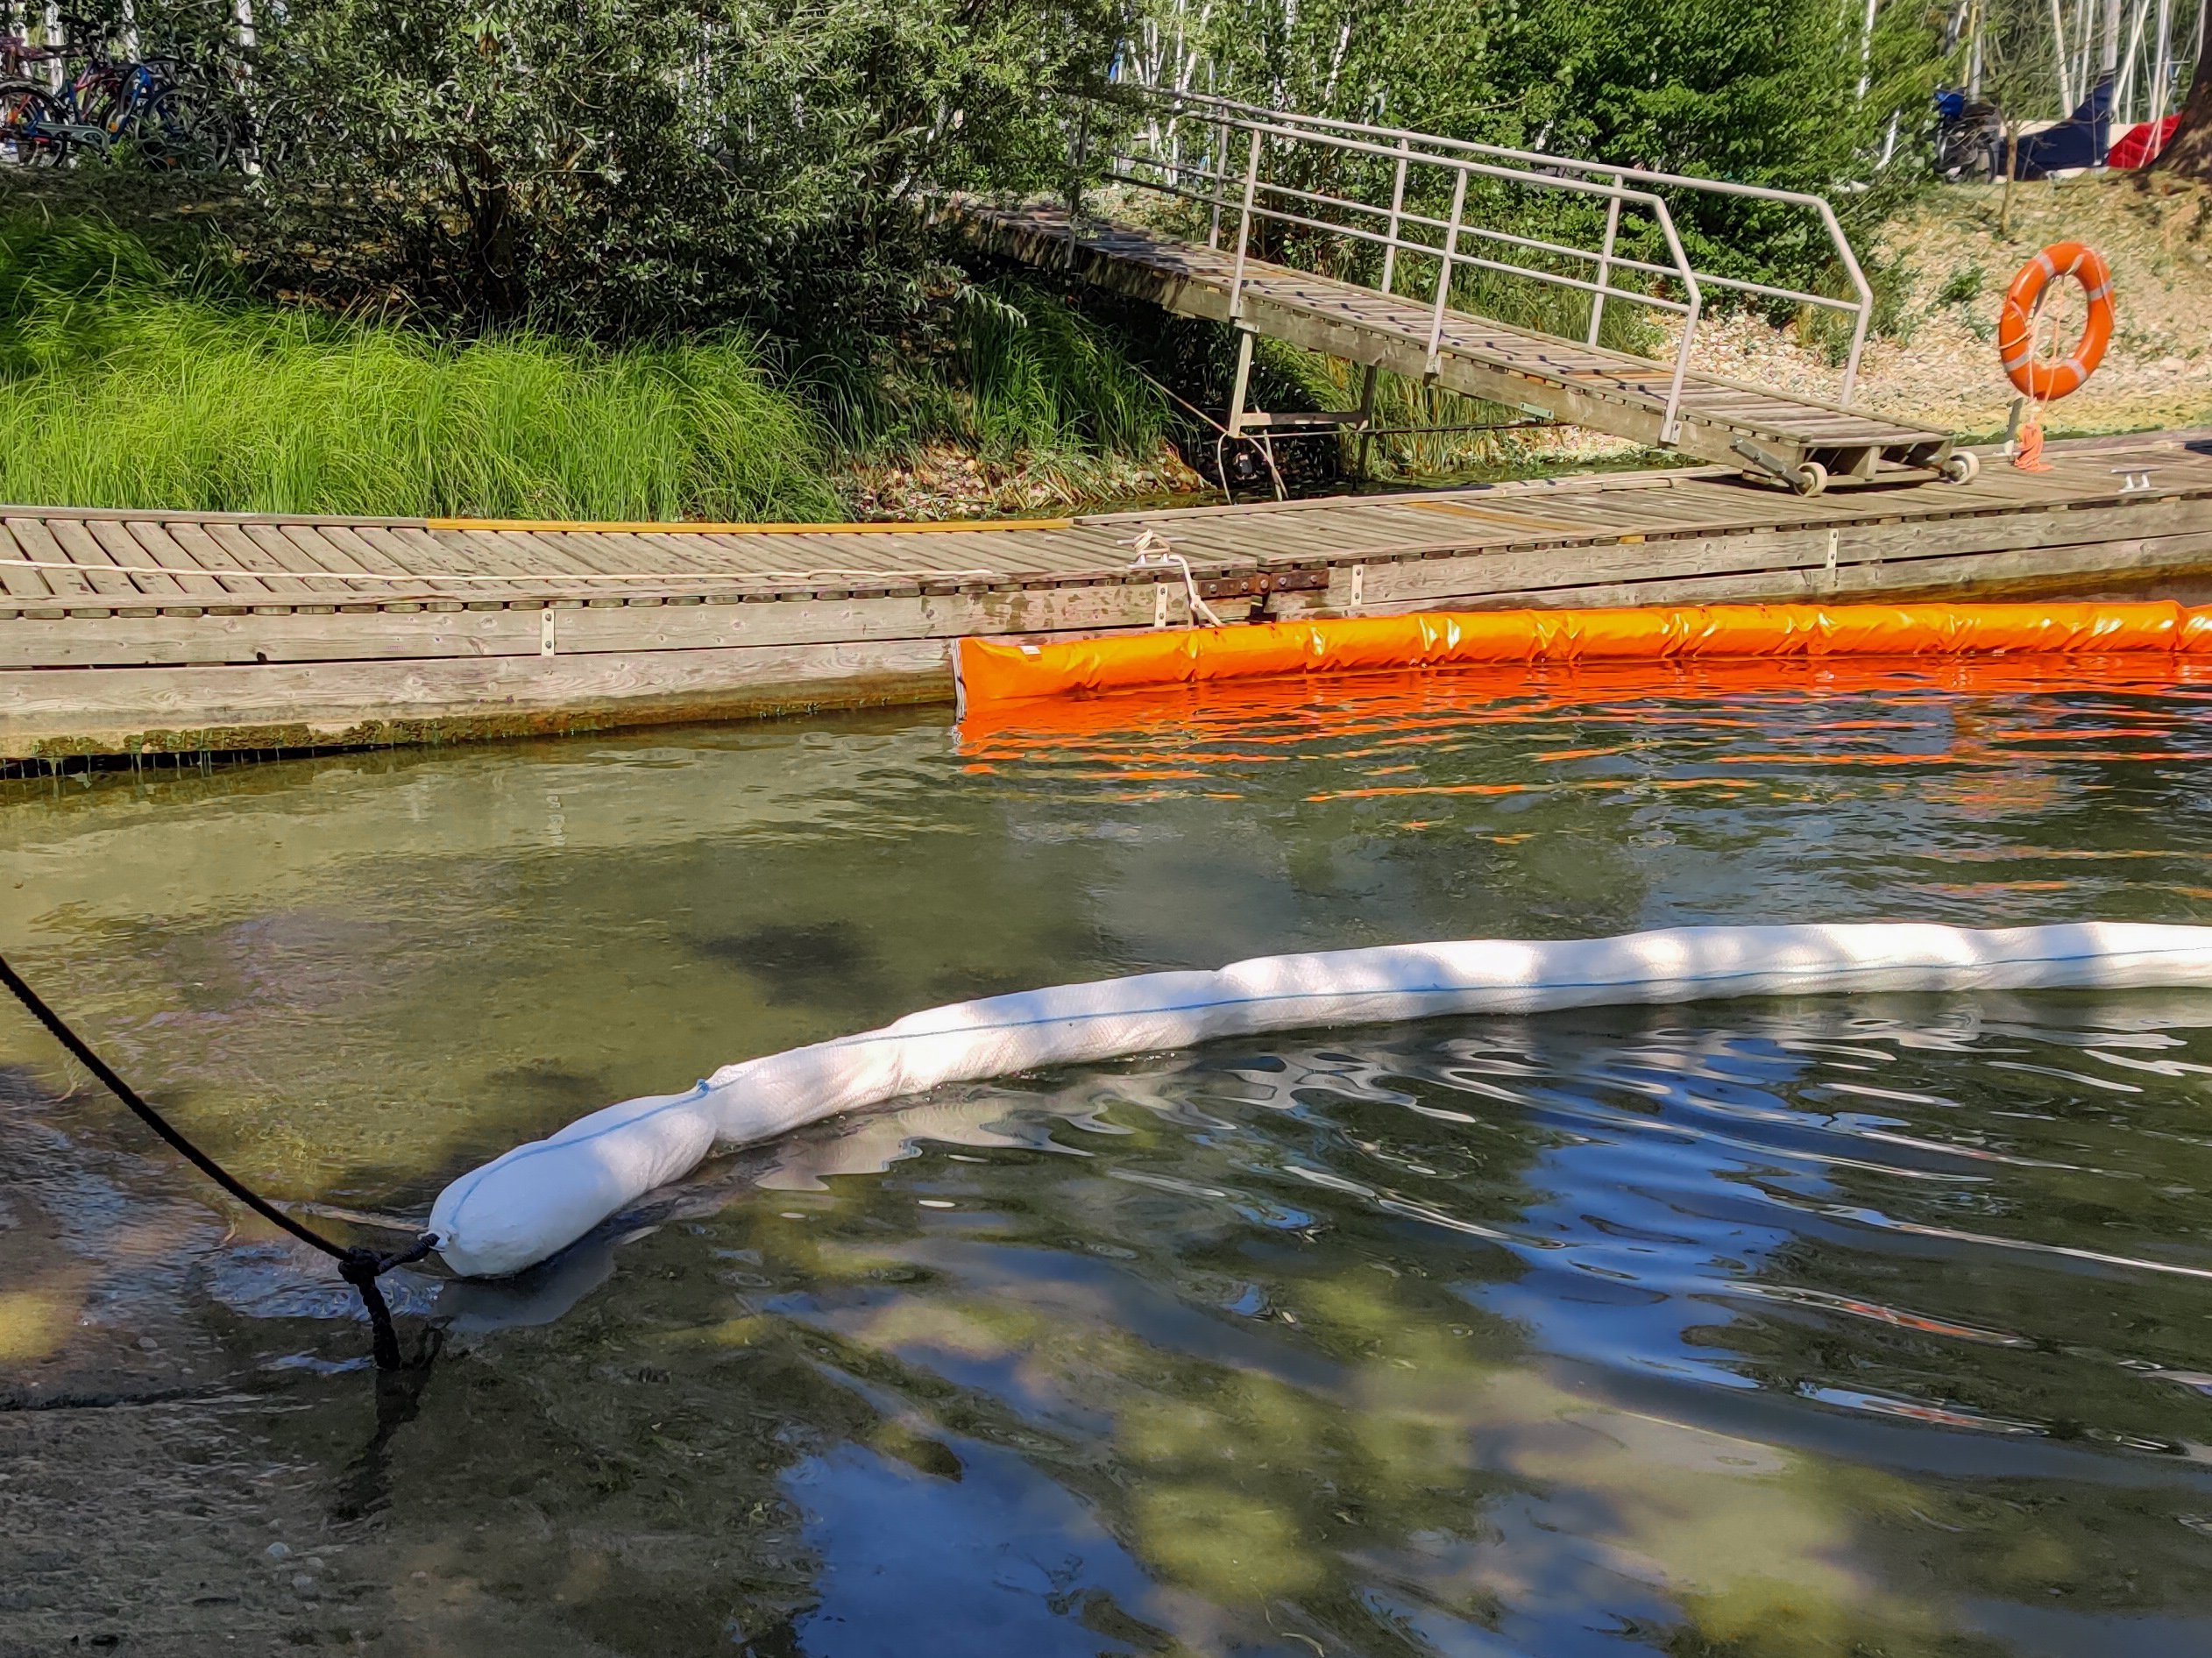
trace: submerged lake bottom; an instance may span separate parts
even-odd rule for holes
[[[222,1203],[17,1012],[0,1013],[0,1653],[342,1650],[397,1654],[1728,1655],[2183,1654],[2212,1643],[2212,996],[2137,992],[1745,1001],[1303,1032],[962,1086],[727,1155],[521,1279],[476,1285],[410,1268],[388,1279],[411,1368],[379,1378],[353,1296],[313,1257]],[[396,1244],[456,1173],[599,1106],[963,996],[1278,952],[1458,937],[1572,938],[1698,922],[2212,920],[2212,684],[2191,665],[1961,663],[1371,677],[1021,708],[961,732],[918,712],[0,785],[0,930],[10,959],[145,1092],[252,1184],[353,1239]]]

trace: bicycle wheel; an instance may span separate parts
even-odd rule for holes
[[[230,118],[204,89],[185,84],[164,88],[138,110],[131,118],[124,134],[148,167],[162,170],[173,169],[196,175],[218,172],[232,159],[237,145]]]
[[[97,130],[110,140],[116,136],[121,118],[123,88],[120,77],[109,65],[93,64],[80,71],[60,100],[71,124]]]
[[[0,82],[0,164],[32,167],[52,167],[60,159],[65,145],[60,132],[63,119],[60,108],[46,88],[27,81]]]

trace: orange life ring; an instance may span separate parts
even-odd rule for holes
[[[2098,365],[2109,344],[2115,324],[2110,269],[2104,257],[2085,244],[2069,241],[2047,246],[2023,266],[2007,290],[2000,316],[1997,340],[2002,365],[2017,390],[2039,402],[2050,402],[2080,389]],[[2074,276],[2087,291],[2088,317],[2082,337],[2068,357],[2057,364],[2038,363],[2033,318],[2048,284],[2060,274]]]

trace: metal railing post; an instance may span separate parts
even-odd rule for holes
[[[1261,153],[1262,135],[1256,127],[1251,132],[1235,260],[1230,287],[1228,315],[1232,322],[1242,318],[1242,295]]]
[[[1671,216],[1663,199],[1650,195],[1649,200],[1688,297],[1682,337],[1676,356],[1667,402],[1663,413],[1659,441],[1663,447],[1673,444],[1678,433],[1681,395],[1702,307],[1702,291],[1696,274],[1688,259]]]
[[[1857,295],[1859,302],[1839,402],[1847,405],[1851,402],[1865,340],[1869,330],[1874,296],[1854,252],[1828,203],[1821,200],[1818,209]]]
[[[1853,334],[1838,401],[1846,406],[1850,405],[1854,393],[1856,377],[1870,323],[1870,305],[1863,305],[1856,311]]]
[[[1701,312],[1702,296],[1693,283],[1689,308],[1685,313],[1682,341],[1677,349],[1659,440],[1663,446],[1671,446],[1678,436],[1680,400],[1695,331]]]
[[[1208,247],[1217,250],[1220,244],[1222,206],[1220,191],[1226,183],[1225,157],[1229,131],[1226,123],[1217,120],[1211,128],[1211,139],[1209,148],[1209,207]]]
[[[1066,195],[1071,221],[1081,215],[1083,196],[1083,170],[1087,159],[1091,105],[1086,100],[1079,107],[1077,121],[1070,148],[1070,160]]]
[[[1385,256],[1379,287],[1384,294],[1393,292],[1394,271],[1402,227],[1403,203],[1409,164],[1409,149],[1407,140],[1400,139],[1398,145],[1399,158],[1396,163]]]
[[[1593,294],[1586,344],[1594,348],[1599,344],[1603,314],[1610,277],[1612,260],[1616,244],[1622,202],[1620,176],[1616,174],[1613,179],[1613,189],[1608,202],[1606,227],[1595,277],[1597,290]]]
[[[1455,168],[1456,181],[1445,239],[1443,248],[1428,347],[1426,373],[1433,379],[1441,370],[1441,344],[1444,315],[1447,308],[1456,262],[1469,172],[1462,166]]]

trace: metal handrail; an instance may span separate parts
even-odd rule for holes
[[[1261,179],[1256,188],[1273,195],[1390,218],[1395,228],[1412,223],[1446,232],[1450,223],[1403,209],[1401,181],[1394,184],[1393,206],[1388,210],[1352,198],[1333,196]],[[1462,221],[1460,233],[1592,262],[1608,259],[1616,266],[1679,280],[1682,270],[1493,230]],[[1528,175],[1510,169],[1468,164],[1471,171],[1517,182],[1615,196],[1606,187]],[[1337,223],[1260,209],[1260,215],[1362,239],[1387,244],[1398,237]],[[1108,167],[1105,176],[1202,203],[1217,200],[1207,194]],[[1229,176],[1204,167],[1146,159],[1138,164],[1170,174],[1193,174],[1209,180],[1224,180]],[[1723,284],[1787,297],[1797,297],[1791,292],[1694,272],[1704,285]],[[1541,279],[1575,285],[1575,280],[1514,266],[1515,271]],[[1648,295],[1616,288],[1608,292],[1641,303],[1667,304]],[[1258,131],[1280,136],[1306,137],[1282,127],[1262,124]],[[1648,192],[1629,190],[1617,193],[1627,199],[1659,202]],[[1403,159],[1449,166],[1443,159],[1409,155]],[[1848,309],[1847,302],[1813,298],[1819,302]],[[1400,243],[1434,254],[1436,247]],[[1337,143],[1331,147],[1363,147]]]
[[[1514,274],[1533,276],[1550,283],[1633,300],[1639,303],[1680,313],[1688,310],[1686,303],[1626,289],[1603,287],[1596,282],[1468,255],[1455,255],[1457,262]],[[1254,216],[1386,246],[1386,253],[1403,248],[1438,257],[1443,244],[1433,245],[1283,210],[1254,207]],[[1602,256],[1589,251],[1467,224],[1464,217],[1440,219],[1401,212],[1400,222],[1432,228],[1449,236],[1473,235],[1520,246],[1594,261]],[[1256,190],[1330,205],[1343,205],[1380,215],[1383,209],[1274,184],[1258,180]],[[1695,279],[1663,266],[1616,259],[1615,266],[1639,269],[1697,285]],[[1479,173],[1486,169],[1469,166],[1459,172]],[[1627,199],[1639,199],[1641,193],[1624,192]],[[1560,188],[1581,188],[1570,181]],[[1604,187],[1587,187],[1601,192]]]
[[[1668,278],[1678,274],[1669,267],[1463,223],[1460,233],[1514,245]],[[1449,222],[1403,209],[1401,191],[1394,191],[1393,209],[1388,210],[1350,198],[1334,197],[1262,180],[1258,188],[1273,195],[1351,209],[1379,217],[1393,216],[1399,224],[1416,224],[1445,232]],[[1276,214],[1287,221],[1372,242],[1386,242],[1383,235],[1332,223]],[[1202,202],[1210,199],[1198,194],[1109,169],[1107,177]],[[1721,283],[1787,298],[1797,297],[1792,292],[1697,273],[1700,283],[1708,286]],[[1682,309],[1679,304],[1629,291],[1607,287],[1605,291],[1665,308]],[[1563,276],[1555,277],[1515,266],[1512,270],[1570,286],[1593,287]],[[1387,251],[1385,278],[1378,283],[1379,291],[1391,292]],[[1159,164],[1166,172],[1190,171],[1170,164]],[[1825,301],[1837,308],[1852,309],[1847,302]]]
[[[1534,187],[1577,185],[1609,197],[1602,242],[1596,252],[1463,223],[1457,233],[1592,262],[1597,280],[1590,284],[1516,266],[1513,273],[1593,292],[1586,343],[1596,345],[1607,297],[1654,305],[1653,297],[1614,287],[1615,272],[1628,272],[1798,303],[1853,315],[1853,331],[1839,401],[1849,404],[1871,322],[1874,295],[1831,204],[1809,193],[1691,176],[1417,132],[1407,129],[1266,109],[1216,95],[1165,89],[1124,82],[1117,86],[1118,102],[1130,98],[1168,110],[1167,130],[1187,111],[1216,136],[1205,167],[1138,156],[1120,158],[1135,166],[1173,170],[1226,187],[1230,179],[1218,150],[1227,131],[1258,127],[1287,140],[1346,147],[1394,161],[1390,239],[1385,244],[1385,288],[1394,275],[1400,223],[1425,223],[1450,233],[1450,227],[1403,209],[1407,168],[1481,159],[1492,165],[1482,174]],[[1666,211],[1655,188],[1767,201],[1816,213],[1855,295],[1847,299],[1691,269],[1665,216],[1674,269],[1617,252],[1621,203],[1636,201]],[[1230,202],[1122,172],[1109,173],[1123,181],[1214,203],[1212,244],[1217,245],[1219,214]],[[1374,203],[1298,192],[1317,203],[1385,216]],[[1598,184],[1563,174],[1593,174],[1610,182]],[[1262,185],[1268,193],[1288,194],[1291,187]],[[1321,224],[1319,228],[1351,235],[1350,227]],[[1436,256],[1437,249],[1416,245],[1414,250]]]
[[[1423,152],[1406,139],[1389,145],[1235,113],[1209,124],[1246,133],[1246,155],[1239,195],[1233,201],[1128,173],[1109,165],[1106,176],[1237,210],[1238,225],[1228,309],[1232,321],[1242,317],[1253,223],[1271,220],[1383,246],[1393,280],[1400,254],[1437,259],[1438,267],[1425,352],[1426,372],[1434,377],[1442,368],[1443,340],[1453,277],[1461,267],[1489,270],[1590,293],[1595,310],[1608,296],[1679,313],[1684,319],[1661,422],[1659,442],[1671,444],[1678,432],[1682,393],[1703,301],[1703,288],[1663,198],[1616,179],[1605,182],[1539,174],[1458,155]],[[1654,266],[1655,273],[1681,285],[1685,298],[1676,301],[1461,252],[1461,239],[1468,235],[1576,259],[1595,259],[1590,251],[1468,224],[1465,216],[1466,185],[1471,177],[1492,178],[1542,189],[1608,199],[1613,209],[1630,202],[1648,211],[1665,242],[1673,267]],[[1262,179],[1261,160],[1270,139],[1357,155],[1379,156],[1394,163],[1393,209],[1388,212],[1356,199],[1332,196]],[[1451,208],[1443,221],[1404,209],[1404,174],[1415,167],[1439,169],[1453,176]],[[1326,221],[1269,204],[1284,198],[1388,218],[1391,228],[1379,231]],[[1226,182],[1225,170],[1216,165],[1195,170],[1180,163],[1127,158],[1133,165]],[[1439,231],[1437,244],[1405,237],[1409,225]]]
[[[1681,314],[1688,309],[1687,303],[1571,277],[1466,254],[1457,256],[1457,262],[1507,273],[1535,277],[1553,284],[1631,300],[1641,304]],[[1255,206],[1254,216],[1339,235],[1385,247],[1386,270],[1400,247],[1437,257],[1442,245],[1409,242],[1386,233]],[[1599,253],[1469,224],[1463,220],[1457,228],[1461,236],[1474,235],[1518,246],[1562,254],[1588,261],[1600,260]],[[1351,206],[1381,216],[1384,209],[1271,184],[1262,179],[1257,190],[1331,205]],[[1106,176],[1207,204],[1212,198],[1180,188],[1155,185],[1135,176],[1110,170]],[[1679,273],[1667,267],[1629,259],[1613,259],[1615,268],[1633,269],[1679,280]],[[1400,222],[1435,229],[1448,235],[1453,228],[1450,220],[1400,212]]]

